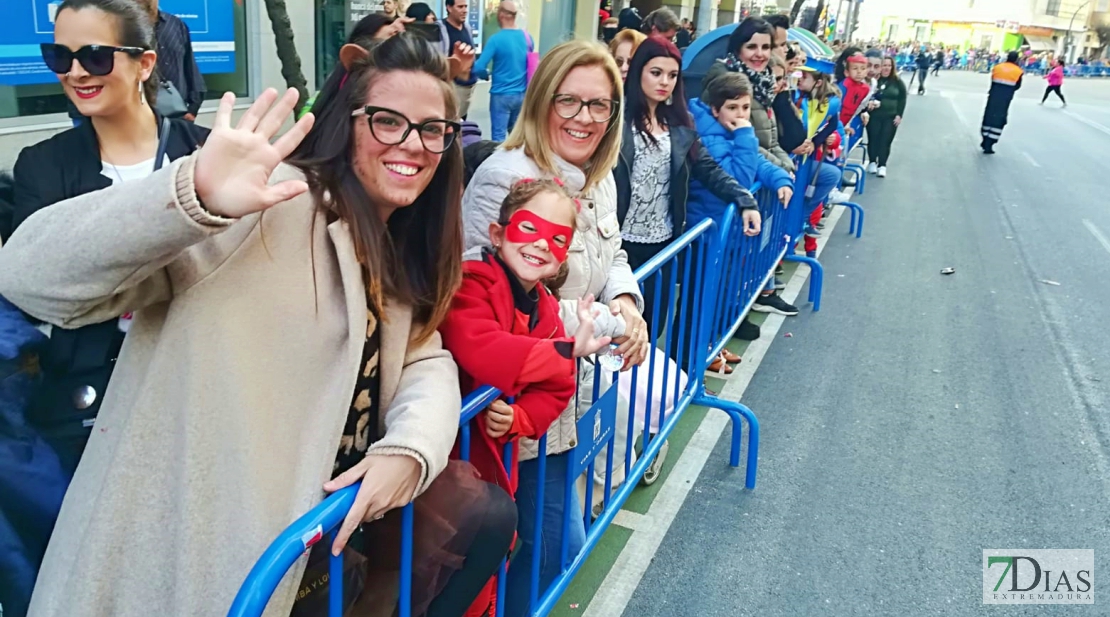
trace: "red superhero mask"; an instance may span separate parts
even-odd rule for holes
[[[515,212],[510,218],[505,230],[505,236],[508,241],[523,244],[531,244],[542,238],[547,241],[548,249],[559,263],[566,262],[567,252],[573,236],[573,227],[553,223],[526,209],[522,209]]]

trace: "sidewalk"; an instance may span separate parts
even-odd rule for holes
[[[480,81],[475,85],[468,115],[468,120],[478,124],[482,132],[482,139],[489,139],[491,134],[489,110],[489,97],[490,81]]]

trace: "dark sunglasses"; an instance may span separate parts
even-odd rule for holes
[[[113,71],[115,54],[119,52],[135,57],[142,55],[146,50],[138,47],[121,47],[101,45],[86,45],[75,51],[63,45],[52,43],[40,44],[42,58],[49,69],[56,74],[64,74],[70,71],[75,58],[90,75],[97,76],[103,76],[109,74]]]

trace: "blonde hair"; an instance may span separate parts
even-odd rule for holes
[[[630,58],[634,55],[638,47],[647,37],[642,33],[636,30],[630,29],[625,29],[618,32],[609,43],[609,52],[615,56],[618,47],[625,43],[630,43],[632,47],[629,57]]]
[[[615,62],[605,47],[596,41],[574,40],[559,44],[544,55],[526,92],[517,123],[501,147],[507,150],[523,148],[525,155],[532,159],[541,170],[554,176],[559,173],[549,139],[549,120],[554,98],[569,72],[578,67],[601,67],[611,82],[611,97],[619,105],[623,98],[622,80]],[[619,157],[621,134],[620,128],[621,114],[619,108],[610,119],[596,151],[584,168],[586,178],[583,192],[598,184],[611,173]]]

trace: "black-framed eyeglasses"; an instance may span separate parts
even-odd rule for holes
[[[372,134],[382,145],[398,145],[404,142],[413,130],[416,130],[424,148],[431,153],[443,153],[451,147],[461,132],[461,123],[444,119],[430,119],[416,124],[398,111],[382,107],[368,106],[361,109],[356,109],[351,113],[351,117],[366,116]]]
[[[75,58],[91,76],[102,76],[110,74],[114,68],[115,53],[125,53],[133,57],[141,56],[146,50],[139,47],[124,47],[101,45],[86,45],[74,51],[63,45],[52,43],[41,43],[40,47],[42,58],[49,69],[56,74],[64,74],[70,72]]]
[[[573,95],[565,94],[556,94],[552,99],[555,111],[561,117],[565,119],[572,119],[578,116],[584,107],[588,109],[591,119],[595,122],[600,123],[609,121],[619,108],[619,102],[611,99],[599,98],[601,99],[584,100]]]

